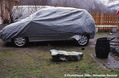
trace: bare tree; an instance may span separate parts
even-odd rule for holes
[[[0,0],[0,16],[2,19],[6,19],[5,18],[3,14],[4,10],[3,12],[3,3],[2,5],[3,0]]]
[[[42,0],[42,5],[47,5],[47,0]]]
[[[31,0],[34,2],[27,5],[29,5],[29,8],[28,8],[31,14],[37,11],[38,9],[39,11],[39,7],[41,9],[45,7],[46,4],[47,6],[47,0]],[[32,3],[32,5],[34,6],[30,7]]]
[[[0,15],[3,20],[8,20],[9,22],[7,23],[12,23],[13,21],[12,13],[12,9],[15,5],[19,5],[21,1],[19,0],[20,1],[16,0],[1,0],[0,4],[1,8],[0,6],[1,10],[1,11]]]

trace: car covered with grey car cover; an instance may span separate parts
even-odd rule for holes
[[[53,8],[46,8],[38,11],[26,18],[20,21],[10,24],[3,28],[0,32],[0,38],[4,41],[10,41],[16,44],[16,46],[23,46],[27,43],[25,42],[30,42],[47,41],[66,40],[74,39],[78,41],[79,41],[79,44],[81,45],[85,45],[89,42],[88,41],[89,38],[90,39],[94,38],[95,32],[95,23],[93,18],[92,17],[86,10],[82,9],[73,8],[55,7],[51,7]],[[84,41],[80,42],[82,40],[80,39],[84,40],[87,39],[87,41]],[[85,43],[83,42],[87,42],[84,44],[80,44],[80,43]],[[20,45],[21,44],[23,45]]]

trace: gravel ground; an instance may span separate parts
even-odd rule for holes
[[[12,43],[7,43],[3,42],[0,38],[0,51],[3,50],[18,50],[16,51],[20,50],[21,52],[25,52],[21,50],[25,50],[26,52],[26,50],[31,51],[31,48],[33,52],[37,50],[42,50],[49,51],[49,50],[54,48],[58,49],[62,48],[60,49],[64,48],[62,49],[68,49],[73,48],[73,49],[77,48],[75,49],[79,48],[83,48],[80,46],[78,46],[76,41],[65,41],[51,42],[45,42],[31,43],[26,47],[22,48],[18,48],[13,46]],[[96,35],[94,39],[90,39],[89,44],[84,48],[89,48],[87,47],[91,48],[95,48],[95,46],[97,38],[104,37],[106,36],[109,37],[109,34],[105,33],[102,34],[104,35]]]

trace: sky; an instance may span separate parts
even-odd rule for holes
[[[116,11],[119,7],[119,0],[101,0],[103,5],[106,7],[106,11],[109,12],[114,12],[112,11],[116,12]]]
[[[47,0],[50,2],[47,2],[51,5],[61,5],[59,6],[65,5],[66,6],[79,8],[88,10],[89,11],[98,12],[111,13],[115,13],[116,11],[119,7],[119,0]]]

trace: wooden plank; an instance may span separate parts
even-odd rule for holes
[[[101,13],[101,25],[103,25],[103,13]]]
[[[106,14],[106,26],[108,23],[108,14]]]
[[[96,17],[96,25],[100,24],[98,22],[99,17],[98,19],[99,15],[97,12]]]
[[[104,24],[105,26],[107,21],[106,20],[106,13],[104,13]]]
[[[108,19],[107,17],[108,21],[107,24],[110,25],[109,23],[111,23],[109,21],[111,20],[109,18],[110,14],[108,14]]]

